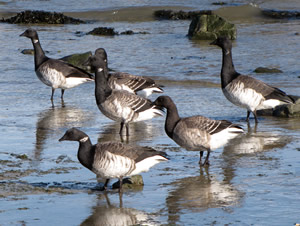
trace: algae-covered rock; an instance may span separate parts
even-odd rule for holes
[[[34,11],[29,10],[18,13],[16,16],[6,19],[2,19],[1,22],[3,22],[15,24],[76,24],[85,23],[85,21],[84,21],[63,15],[65,14],[53,12],[39,11]]]
[[[275,68],[259,67],[255,69],[254,72],[257,73],[281,73],[283,72],[279,69]]]
[[[295,103],[293,104],[287,104],[278,106],[273,109],[260,110],[258,111],[257,112],[258,115],[267,116],[286,117],[300,117],[300,97],[296,96],[291,96],[295,101]]]
[[[69,55],[64,57],[60,59],[73,65],[88,71],[90,70],[90,67],[88,66],[83,66],[83,65],[88,59],[92,54],[92,52],[91,51],[87,51],[89,52],[75,54]]]
[[[26,55],[34,55],[34,49],[25,49],[20,52]]]
[[[189,28],[188,35],[189,37],[193,39],[206,40],[213,40],[220,36],[225,36],[231,39],[236,39],[237,34],[237,30],[235,25],[229,22],[223,18],[216,15],[200,15],[202,16],[195,17],[192,21]]]
[[[144,185],[143,179],[141,175],[135,175],[128,178],[124,178],[123,181],[123,188],[130,188],[130,189],[134,188],[138,188]],[[120,187],[119,181],[117,182],[115,182],[112,186],[113,189],[116,189]]]

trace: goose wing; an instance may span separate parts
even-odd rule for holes
[[[283,91],[275,87],[273,87],[265,83],[264,82],[249,76],[243,75],[241,75],[232,81],[232,85],[240,83],[241,85],[241,82],[244,86],[244,88],[249,88],[255,90],[256,92],[261,94],[266,100],[271,99],[275,99],[288,103],[293,103],[294,101]]]
[[[117,99],[119,103],[122,107],[127,107],[131,108],[134,112],[138,113],[154,107],[155,105],[148,99],[132,94],[126,91],[122,91],[114,90],[115,99]]]
[[[177,124],[174,129],[173,134],[173,138],[175,142],[181,146],[186,148],[188,150],[196,150],[194,151],[201,150],[206,149],[206,150],[211,148],[211,137],[215,134],[220,132],[230,127],[235,127],[229,132],[236,133],[243,132],[242,128],[237,125],[225,120],[215,120],[211,119],[201,116],[191,116],[193,117],[182,118]]]
[[[165,157],[167,160],[167,156],[166,153],[158,151],[150,147],[137,146],[131,145],[127,145],[120,142],[102,142],[104,143],[99,143],[95,146],[97,151],[102,151],[104,150],[110,152],[111,154],[121,156],[135,161],[136,163],[150,157],[158,155]]]
[[[211,135],[215,133],[217,133],[231,126],[232,124],[231,122],[224,120],[216,120],[210,119],[206,117],[202,116],[194,116],[190,117],[184,118],[180,121],[186,126],[187,130],[193,131],[197,131],[198,130],[207,133]]]
[[[158,87],[155,83],[155,81],[150,78],[147,78],[140,76],[133,75],[128,73],[121,72],[117,72],[115,73],[111,73],[110,76],[111,87],[118,86],[127,86],[127,87],[135,92],[137,92],[146,88],[153,87]]]

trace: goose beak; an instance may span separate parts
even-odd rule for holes
[[[27,31],[24,32],[18,36],[25,36],[25,32]]]
[[[66,140],[65,135],[59,139],[59,142]]]
[[[215,40],[214,41],[209,44],[211,45],[217,45],[217,39]]]

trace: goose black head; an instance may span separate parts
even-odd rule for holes
[[[26,31],[19,35],[22,36],[35,40],[38,40],[38,35],[36,30],[31,28],[28,28]]]
[[[84,138],[87,137],[88,137],[85,133],[80,130],[76,128],[72,128],[66,131],[66,133],[58,140],[61,141],[67,140],[70,141],[79,141]]]
[[[218,37],[217,39],[210,43],[210,45],[216,45],[222,48],[223,49],[228,49],[228,50],[232,48],[232,44],[231,40],[227,37]]]
[[[170,104],[168,103],[173,103],[172,99],[170,98],[172,97],[166,96],[162,95],[164,96],[159,96],[154,102],[154,104],[161,107],[165,107],[165,108]]]
[[[108,63],[107,60],[107,54],[104,48],[99,48],[95,50],[95,56],[99,57],[100,59],[104,59],[102,60],[106,63],[106,67]]]
[[[99,48],[95,50],[95,55],[103,59],[107,59],[107,54],[104,48]]]
[[[86,62],[83,63],[84,66],[91,66],[92,68],[97,70],[98,69],[102,69],[102,70],[107,66],[106,63],[106,59],[101,56],[97,55],[93,55],[89,57]]]

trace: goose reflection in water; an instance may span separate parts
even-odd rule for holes
[[[278,148],[282,148],[283,147],[290,142],[291,142],[291,138],[278,133],[272,132],[261,132],[257,131],[257,127],[252,128],[248,127],[248,132],[243,136],[238,137],[231,140],[231,142],[226,145],[223,150],[222,157],[223,159],[221,167],[223,170],[223,174],[227,181],[231,181],[231,179],[235,177],[235,172],[237,167],[243,167],[249,164],[253,164],[246,157],[245,161],[241,161],[242,157],[256,156],[256,154],[260,153],[263,155],[264,152]],[[275,160],[272,158],[263,158],[266,160]]]
[[[119,127],[120,127],[119,123],[111,123],[103,126],[103,130],[100,134],[98,140],[102,142],[107,141],[112,141],[112,140],[116,141],[121,140],[121,142],[133,143],[134,144],[141,141],[148,141],[152,142],[153,139],[154,141],[154,137],[158,136],[162,133],[159,128],[155,126],[150,122],[137,122],[130,124],[130,136],[127,136],[125,140],[123,137],[119,135]]]
[[[219,181],[216,175],[211,175],[208,173],[208,169],[205,169],[205,173],[201,167],[200,172],[200,176],[188,177],[177,180],[171,183],[174,188],[169,194],[166,200],[166,205],[168,209],[168,224],[176,224],[180,222],[180,216],[182,212],[190,211],[191,212],[202,212],[208,209],[213,208],[227,207],[234,206],[240,203],[243,196],[243,193],[239,191],[229,183],[225,180]]]
[[[36,138],[34,154],[34,159],[39,160],[47,139],[54,137],[55,141],[57,137],[61,135],[61,131],[58,129],[62,128],[77,127],[89,126],[93,124],[93,115],[78,108],[69,106],[63,105],[59,107],[52,107],[43,111],[38,114],[38,120],[36,124]]]
[[[290,138],[279,133],[271,132],[261,132],[257,131],[257,127],[252,128],[248,127],[248,133],[243,136],[237,137],[231,140],[231,142],[226,145],[223,150],[223,155],[230,155],[235,154],[233,155],[253,154],[269,150],[276,148],[281,148],[291,141],[291,139]]]
[[[100,195],[99,193],[97,206],[93,207],[93,213],[86,219],[81,223],[81,226],[88,226],[92,225],[103,226],[116,226],[139,225],[157,225],[153,219],[150,215],[145,212],[136,209],[123,207],[122,204],[122,197],[120,197],[120,201],[119,208],[117,205],[111,204],[106,192]]]

